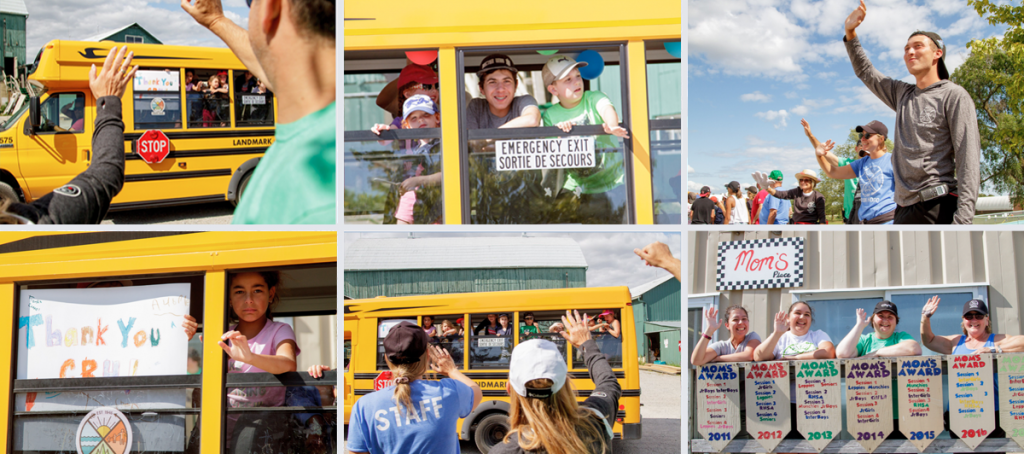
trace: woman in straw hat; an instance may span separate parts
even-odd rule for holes
[[[767,184],[767,178],[764,185],[769,194],[777,198],[793,200],[793,214],[790,222],[797,224],[827,224],[825,209],[825,197],[815,189],[820,180],[813,170],[806,169],[796,174],[798,187],[786,191],[778,190]],[[754,172],[754,177],[760,185],[759,175],[764,178],[763,172]]]
[[[582,352],[595,388],[582,404],[578,404],[572,380],[567,380],[567,363],[562,351],[552,342],[540,338],[523,342],[513,350],[506,389],[510,396],[509,422],[511,429],[503,441],[490,450],[491,454],[544,452],[548,454],[589,453],[611,453],[612,425],[617,411],[621,388],[607,360],[591,337],[584,316],[568,312],[562,319],[565,330],[560,334]]]

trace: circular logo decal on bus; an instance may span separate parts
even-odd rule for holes
[[[132,433],[128,420],[123,413],[112,407],[99,407],[89,412],[83,419],[78,428],[76,436],[76,446],[78,454],[129,454],[132,440]]]
[[[165,109],[166,105],[164,99],[159,97],[157,97],[152,99],[150,104],[151,110],[151,114],[155,116],[165,115]]]

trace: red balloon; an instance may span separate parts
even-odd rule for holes
[[[438,57],[438,51],[407,51],[405,56],[414,63],[420,65],[428,65],[434,62]]]

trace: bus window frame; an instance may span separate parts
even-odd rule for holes
[[[34,135],[43,136],[65,134],[84,134],[86,130],[85,126],[88,122],[88,104],[89,96],[83,91],[62,91],[60,92],[50,92],[46,99],[40,101],[40,115],[42,118],[42,105],[54,98],[58,100],[57,112],[59,118],[60,112],[59,96],[63,94],[81,94],[83,97],[83,124],[83,131],[78,131],[69,130],[63,131],[42,131],[38,130],[32,131],[32,134],[26,134],[26,136]],[[29,127],[29,122],[26,120],[26,131]],[[16,118],[12,115],[12,119]]]
[[[275,375],[266,372],[252,373],[229,373],[228,365],[229,357],[225,353],[221,357],[222,364],[221,409],[220,415],[221,429],[219,444],[221,453],[231,452],[228,445],[227,418],[230,413],[238,414],[248,412],[289,412],[296,413],[313,407],[248,407],[231,408],[228,404],[228,389],[244,387],[256,388],[263,387],[338,386],[337,370],[323,371],[323,377],[319,379],[312,378],[306,371],[298,370]],[[252,272],[281,272],[287,270],[305,270],[319,268],[338,268],[338,262],[327,262],[303,263],[293,265],[235,268],[226,268],[222,270],[224,278],[223,333],[227,332],[232,323],[230,316],[230,277],[236,274]],[[292,317],[310,315],[338,315],[336,308],[333,312],[325,310],[319,311],[274,312],[273,316]],[[337,411],[337,398],[333,406],[320,406],[325,411]],[[334,295],[337,300],[337,286]]]
[[[485,139],[506,139],[546,137],[567,137],[591,135],[606,135],[601,125],[581,126],[574,127],[571,133],[566,133],[554,126],[548,127],[496,129],[478,129],[470,130],[466,127],[467,103],[465,82],[466,66],[466,52],[484,55],[491,53],[499,53],[546,50],[556,47],[561,55],[598,47],[617,47],[619,57],[620,89],[622,106],[616,106],[620,124],[630,132],[630,139],[622,139],[623,144],[626,197],[627,222],[621,225],[635,225],[637,221],[636,195],[634,188],[632,106],[629,91],[629,67],[627,42],[619,41],[610,42],[556,43],[529,46],[517,45],[477,47],[455,47],[455,67],[457,84],[458,116],[459,165],[460,169],[459,182],[462,202],[461,213],[461,224],[472,225],[469,179],[469,141]]]
[[[185,392],[190,389],[201,389],[204,374],[196,374],[104,377],[39,379],[16,379],[16,367],[11,367],[10,407],[6,410],[8,414],[6,430],[8,434],[6,452],[14,452],[16,418],[28,415],[24,412],[15,412],[15,396],[20,393],[35,392],[47,392],[56,390],[97,391],[135,389],[180,389]],[[198,272],[160,273],[133,275],[120,275],[22,281],[15,281],[12,312],[15,323],[20,319],[21,290],[29,286],[75,284],[92,279],[107,281],[129,279],[134,280],[157,279],[179,279],[190,284],[190,295],[204,295],[200,307],[205,308],[205,278],[208,272]],[[195,415],[199,422],[201,408],[183,408],[181,409],[119,409],[123,413],[140,415],[145,412],[178,415]],[[44,415],[61,416],[84,415],[92,410],[84,409],[49,412],[31,412],[32,415]],[[19,329],[15,327],[11,356],[13,365],[17,365],[19,345],[17,338]],[[195,288],[191,279],[196,277],[200,288]],[[190,312],[194,308],[190,296]],[[202,320],[201,311],[197,319]]]

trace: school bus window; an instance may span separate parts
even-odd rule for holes
[[[194,82],[190,85],[186,84],[187,114],[188,128],[208,128],[231,127],[230,114],[231,105],[229,92],[230,88],[227,70],[192,69],[186,71],[186,80],[188,71],[194,73]]]
[[[596,316],[592,316],[588,323],[591,328],[591,336],[613,368],[622,368],[622,337],[621,314],[619,310],[608,310]],[[574,351],[572,367],[586,369],[586,365],[583,360],[582,352]]]
[[[463,365],[465,337],[465,332],[460,323],[463,317],[461,314],[450,314],[446,315],[425,316],[421,318],[421,323],[430,338],[430,342],[447,350],[450,354],[457,368],[462,369]],[[427,325],[428,317],[431,324],[430,328]]]
[[[477,324],[470,340],[469,355],[469,369],[508,369],[513,343],[513,334],[511,321],[502,326],[501,319],[512,315],[508,314],[485,313],[483,314],[470,314],[470,322]]]
[[[483,106],[490,108],[503,105],[502,96],[494,96],[486,86],[481,90],[478,70],[494,55],[483,51],[464,51],[465,91],[476,99],[469,101],[482,108],[467,108],[463,113],[468,155],[465,183],[469,198],[468,216],[471,223],[484,224],[598,223],[619,224],[630,222],[632,210],[627,190],[630,162],[627,158],[631,145],[620,137],[605,132],[604,123],[626,124],[629,106],[623,95],[623,48],[616,45],[552,47],[506,50],[503,55],[516,70],[516,94],[527,102],[517,101],[519,106],[534,100],[541,113],[540,131],[529,128],[473,129],[475,125],[494,126],[493,120],[479,121],[488,115]],[[568,121],[574,124],[569,134],[554,126]],[[546,147],[564,151],[533,153],[534,147]],[[536,51],[551,48],[561,48],[557,53],[544,55]],[[544,65],[549,65],[550,80],[545,79]],[[506,119],[523,112],[507,113]],[[484,79],[490,77],[485,66]]]
[[[343,367],[345,371],[348,371],[349,364],[351,359],[352,349],[352,342],[350,339],[351,332],[345,331],[346,337],[344,342],[344,346]]]
[[[404,52],[399,50],[365,52],[346,52],[345,93],[345,222],[356,224],[434,224],[443,222],[441,139],[440,131],[439,98],[440,94],[435,61],[428,65],[417,65],[408,60]],[[405,108],[406,101],[418,95],[425,96],[414,100]]]
[[[40,105],[40,111],[41,119],[40,126],[36,131],[37,133],[56,132],[66,132],[79,133],[84,131],[85,117],[85,93],[77,92],[72,93],[61,93],[52,95]]]
[[[99,407],[113,406],[130,418],[130,426],[148,436],[133,438],[133,448],[145,452],[181,452],[186,440],[199,443],[199,433],[193,429],[201,411],[192,406],[191,398],[201,386],[201,368],[192,372],[185,351],[189,344],[182,330],[183,314],[196,314],[201,323],[203,286],[201,276],[175,276],[135,278],[128,276],[42,284],[23,283],[16,297],[16,316],[20,320],[14,387],[14,421],[13,452],[74,452],[76,438],[52,436],[56,431],[75,431],[84,419],[103,417],[90,412]],[[123,439],[116,434],[128,421],[108,420],[106,424],[115,434],[104,439]],[[153,375],[165,375],[158,384],[151,379]],[[176,356],[178,361],[152,359]],[[53,386],[58,386],[62,392],[52,393]]]
[[[332,371],[337,368],[336,351],[332,348],[337,344],[336,287],[333,282],[337,267],[294,267],[282,270],[241,271],[228,273],[229,305],[228,329],[244,329],[234,308],[238,307],[235,291],[242,288],[242,299],[267,300],[266,321],[252,345],[256,354],[282,355],[283,344],[290,344],[295,354],[296,371],[273,375],[255,367],[229,359],[225,383],[228,404],[225,410],[224,452],[237,453],[264,452],[330,452],[336,427],[334,381],[321,385],[307,373],[311,365],[327,365]],[[260,336],[265,336],[265,343],[275,345],[277,351],[261,346]],[[261,284],[269,286],[266,292],[262,292]],[[245,289],[250,289],[247,297]]]
[[[652,187],[654,220],[656,224],[680,224],[682,217],[681,163],[682,159],[681,108],[681,59],[673,53],[678,51],[678,41],[649,41],[645,43],[647,66],[648,101],[650,121],[650,135],[652,179]]]
[[[236,126],[240,127],[255,126],[273,126],[274,122],[273,113],[273,95],[267,88],[264,82],[258,79],[248,71],[235,71],[236,76],[234,81]]]
[[[564,315],[564,311],[547,311],[543,312],[519,312],[519,342],[535,339],[542,339],[550,341],[556,344],[563,355],[567,355],[566,340],[561,336],[560,332],[564,330],[560,317]]]
[[[378,370],[390,370],[385,360],[386,356],[384,349],[383,342],[387,334],[393,326],[401,322],[406,321],[413,324],[417,324],[416,318],[402,318],[398,319],[381,319],[379,322],[377,334],[377,360],[376,365]]]
[[[180,95],[180,71],[165,69],[140,69],[136,73],[133,83],[133,96],[134,126],[136,130],[163,129],[178,129],[182,127]]]

